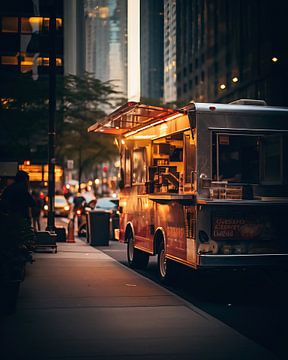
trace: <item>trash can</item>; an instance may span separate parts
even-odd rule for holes
[[[66,242],[66,231],[64,227],[55,227],[55,232],[57,236],[57,240],[55,241],[60,242]]]
[[[102,210],[99,210],[95,211],[90,211],[88,214],[88,224],[87,239],[91,246],[109,246],[109,239],[110,217],[110,212],[108,211]]]

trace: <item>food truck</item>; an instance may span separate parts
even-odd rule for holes
[[[147,266],[150,256],[157,256],[158,271],[161,280],[166,281],[173,275],[175,262],[197,269],[286,266],[288,257],[288,239],[287,232],[288,210],[288,108],[267,106],[263,101],[242,99],[229,104],[191,103],[180,109],[157,107],[134,102],[130,102],[118,109],[101,121],[92,126],[87,130],[114,135],[120,151],[121,176],[119,240],[127,243],[127,254],[129,265],[135,268],[143,268]]]

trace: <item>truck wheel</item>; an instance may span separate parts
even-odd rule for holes
[[[157,258],[158,275],[161,282],[167,284],[172,282],[174,278],[175,273],[175,269],[174,265],[172,261],[166,258],[166,253],[164,243],[164,241],[161,241],[161,242],[158,249],[158,260]]]
[[[134,242],[133,235],[129,234],[127,246],[127,255],[128,263],[131,268],[140,269],[144,269],[147,267],[149,260],[149,254],[146,253],[134,247]]]

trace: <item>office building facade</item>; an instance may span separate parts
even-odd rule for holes
[[[86,39],[86,71],[94,74],[94,76],[102,81],[112,81],[118,91],[122,93],[124,97],[127,96],[127,4],[127,0],[85,0],[85,17]]]
[[[163,100],[163,62],[164,24],[164,5],[163,0],[159,0],[155,1],[151,0],[141,0],[140,5],[140,54],[141,76],[141,98],[154,100],[162,102]]]
[[[85,29],[84,6],[84,0],[64,0],[64,63],[65,65],[64,70],[65,74],[71,74],[79,76],[82,76],[85,71]]]
[[[285,24],[283,2],[276,0],[272,3],[267,0],[260,1],[238,0],[233,1],[225,0],[219,1],[197,0],[177,0],[175,4],[176,8],[176,15],[172,20],[168,10],[168,3],[171,7],[172,0],[165,0],[165,21],[169,26],[169,31],[174,26],[176,30],[176,46],[175,44],[176,58],[169,58],[169,47],[174,38],[167,32],[164,48],[165,66],[164,73],[167,77],[165,84],[164,93],[168,94],[173,86],[173,77],[175,73],[171,73],[173,61],[176,61],[176,79],[174,89],[178,103],[186,103],[192,100],[203,102],[207,101],[227,103],[239,98],[251,98],[264,99],[269,105],[288,105],[287,94],[287,47],[285,43]],[[171,98],[167,96],[166,101]]]
[[[5,160],[16,160],[20,162],[27,158],[45,162],[47,158],[47,143],[48,111],[40,112],[40,108],[47,107],[45,102],[48,96],[49,59],[51,43],[49,33],[49,26],[51,14],[56,14],[56,75],[62,77],[64,64],[63,57],[63,1],[59,0],[54,2],[42,0],[38,1],[26,0],[19,1],[12,0],[1,3],[0,12],[0,107],[1,124],[0,145],[0,159]],[[30,118],[32,111],[34,117]],[[35,133],[37,127],[37,136]]]

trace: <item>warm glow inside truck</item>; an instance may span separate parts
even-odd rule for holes
[[[288,108],[268,107],[263,101],[251,100],[240,100],[230,104],[192,103],[178,110],[130,102],[115,111],[101,121],[91,126],[88,130],[114,135],[120,151],[121,168],[120,217],[119,240],[127,243],[127,253],[129,265],[135,268],[143,268],[147,266],[150,256],[156,255],[158,259],[158,271],[161,280],[165,281],[172,275],[175,262],[197,269],[286,266],[288,257],[288,238],[287,233],[288,209]]]

